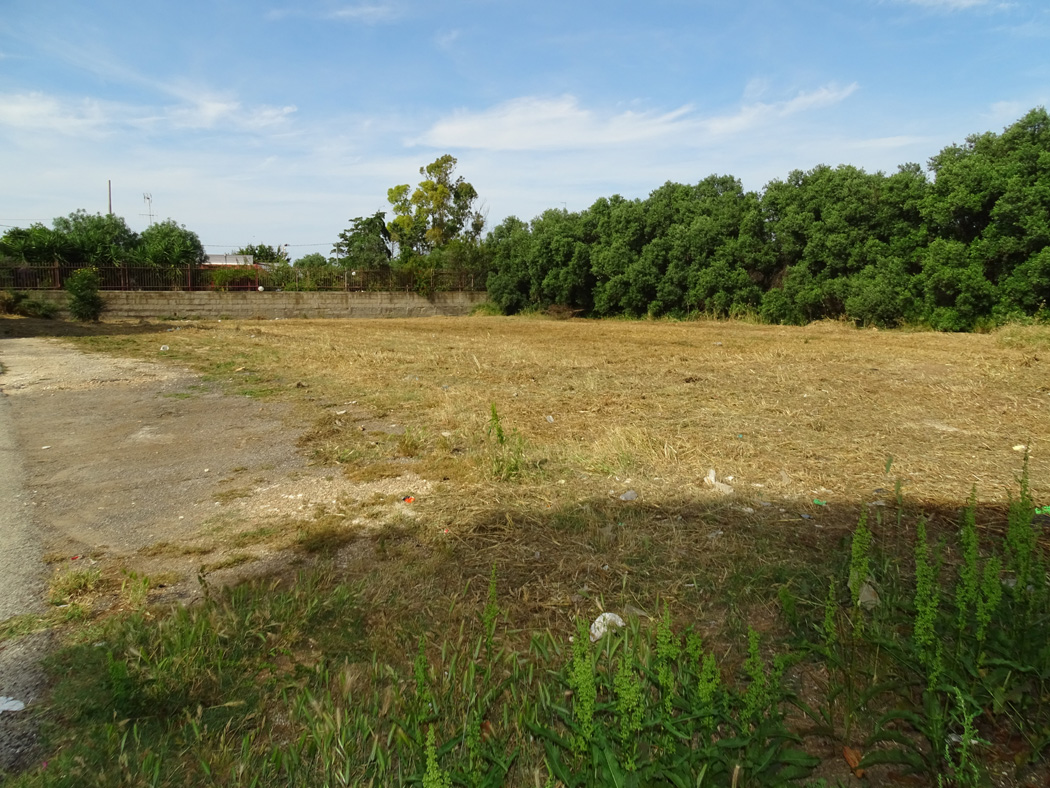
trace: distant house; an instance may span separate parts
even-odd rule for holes
[[[254,267],[254,260],[252,255],[218,254],[206,254],[206,260],[203,265],[210,267],[228,266],[235,267]]]

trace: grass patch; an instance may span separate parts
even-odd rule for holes
[[[101,570],[94,568],[76,568],[71,570],[59,571],[53,576],[49,584],[48,597],[51,604],[56,605],[69,604],[99,589],[102,584]]]

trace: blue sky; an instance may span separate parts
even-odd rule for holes
[[[547,2],[543,0],[333,0],[83,1],[3,0],[0,23],[0,226],[26,226],[75,211],[106,212],[108,178],[113,181],[113,209],[138,231],[148,226],[143,193],[151,193],[155,218],[172,218],[198,233],[210,252],[224,252],[248,243],[289,244],[291,257],[328,250],[350,218],[385,209],[388,187],[419,181],[418,169],[446,152],[459,159],[458,173],[476,186],[491,227],[513,214],[527,221],[548,208],[583,209],[602,196],[644,197],[667,180],[694,183],[713,173],[734,175],[755,191],[795,169],[844,164],[891,172],[902,162],[921,162],[973,132],[1000,131],[1034,106],[1050,105],[1050,6],[1043,0],[685,0]]]

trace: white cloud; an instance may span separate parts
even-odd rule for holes
[[[779,102],[747,104],[731,115],[702,118],[689,105],[664,113],[630,111],[615,113],[583,108],[576,97],[568,95],[556,98],[522,97],[479,111],[460,110],[437,122],[422,135],[408,143],[438,148],[501,150],[565,150],[628,145],[677,138],[684,144],[702,144],[711,138],[740,133],[792,115],[829,106],[843,101],[857,89],[857,83],[842,87],[832,85],[799,94],[791,99]],[[754,93],[753,85],[748,88],[749,95]]]

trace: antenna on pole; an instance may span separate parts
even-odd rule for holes
[[[143,195],[145,203],[147,207],[147,214],[149,221],[149,226],[151,227],[153,222],[152,201],[152,197],[151,193],[144,193]]]

